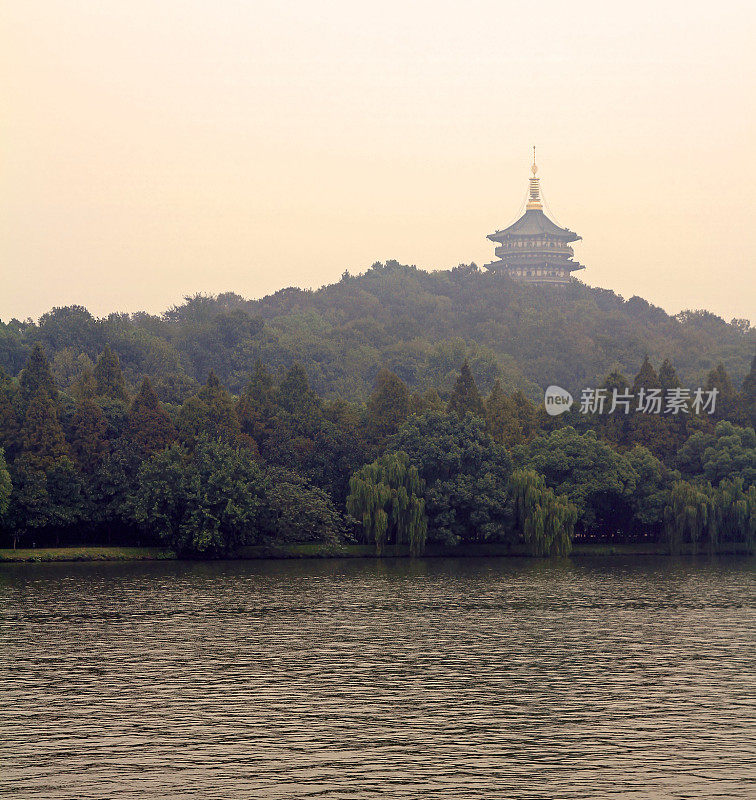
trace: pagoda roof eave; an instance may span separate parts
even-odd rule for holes
[[[505,229],[497,231],[486,238],[492,241],[499,241],[510,236],[518,236],[531,237],[548,235],[568,241],[576,241],[582,238],[569,229],[559,227],[539,209],[528,209],[519,219]]]

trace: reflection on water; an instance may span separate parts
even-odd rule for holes
[[[557,564],[529,560],[442,560],[0,565],[0,796],[19,798],[192,798],[232,800],[239,798],[753,798],[756,775],[756,562],[655,559],[578,560]]]

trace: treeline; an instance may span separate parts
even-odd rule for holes
[[[463,362],[451,389],[411,389],[395,372],[381,368],[366,403],[319,396],[301,365],[272,370],[258,360],[241,391],[233,395],[211,370],[204,383],[181,400],[162,402],[149,375],[130,391],[117,352],[108,346],[62,391],[43,348],[36,344],[16,378],[0,373],[0,532],[7,545],[108,543],[167,544],[183,555],[214,557],[233,555],[242,545],[284,542],[367,541],[380,552],[388,545],[404,545],[418,555],[428,543],[503,542],[542,555],[567,554],[574,536],[615,541],[660,540],[671,548],[753,549],[756,530],[756,357],[739,388],[720,364],[706,375],[705,390],[717,392],[714,414],[668,413],[587,414],[576,406],[567,414],[551,417],[520,390],[508,391],[498,379],[483,396],[468,361]],[[608,392],[668,390],[681,386],[673,365],[666,360],[657,372],[647,358],[632,380],[614,369],[600,384]]]
[[[230,293],[214,297],[196,296],[162,314],[112,314],[98,320],[83,307],[54,308],[37,322],[12,320],[0,324],[0,369],[17,376],[37,343],[46,350],[58,387],[66,393],[85,369],[91,369],[107,343],[118,352],[127,385],[135,392],[143,375],[149,375],[160,401],[180,404],[199,389],[211,369],[231,392],[239,395],[248,383],[250,366],[259,360],[276,372],[299,363],[305,368],[311,387],[326,399],[367,400],[379,369],[386,366],[414,390],[450,392],[462,362],[467,359],[482,391],[488,393],[497,379],[508,394],[519,388],[534,402],[548,384],[557,384],[573,392],[597,383],[611,370],[633,373],[647,353],[657,365],[666,357],[675,365],[684,386],[702,386],[708,373],[721,362],[738,386],[747,374],[756,343],[756,330],[744,319],[726,321],[706,311],[686,311],[673,317],[637,296],[626,300],[610,291],[588,287],[577,281],[558,287],[521,285],[470,265],[431,273],[389,262],[315,291],[288,288],[254,302]]]

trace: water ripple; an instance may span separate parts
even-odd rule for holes
[[[756,781],[756,566],[754,561],[616,560],[551,563],[527,560],[294,562],[2,565],[0,575],[0,797],[66,800],[100,798],[271,798],[445,798],[752,798]]]

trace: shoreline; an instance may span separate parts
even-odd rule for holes
[[[160,547],[128,547],[88,545],[51,548],[34,548],[0,549],[0,563],[35,563],[113,561],[119,562],[181,560],[171,549]],[[410,558],[408,547],[387,547],[382,557],[377,555],[373,546],[358,544],[317,544],[285,544],[245,546],[232,560],[266,560],[360,558]],[[421,558],[513,558],[532,557],[524,548],[498,543],[479,543],[453,547],[429,544]],[[578,542],[573,547],[570,557],[595,556],[671,556],[664,544],[655,542],[627,543],[595,542]],[[751,555],[745,545],[733,545],[726,550],[718,551],[713,555]],[[689,545],[674,555],[709,555],[708,551],[700,548],[696,551]],[[213,559],[185,559],[190,560],[217,560]]]

